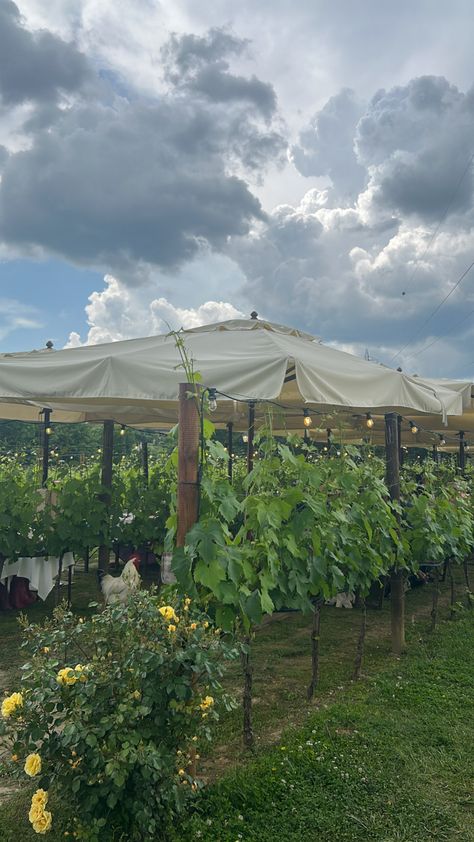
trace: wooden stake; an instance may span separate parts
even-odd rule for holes
[[[198,516],[198,475],[199,453],[199,418],[197,388],[195,384],[187,383],[180,383],[179,389],[178,459],[177,528],[176,545],[179,547],[184,546],[187,533],[197,520]]]
[[[307,698],[309,702],[312,699],[318,683],[319,677],[319,660],[320,638],[321,609],[322,605],[322,600],[317,598],[313,604],[313,619],[311,635],[311,652],[312,668],[311,681],[307,689]]]
[[[49,439],[50,437],[47,431],[50,427],[51,410],[45,408],[43,411],[42,445],[42,487],[45,488],[47,484],[49,469]]]
[[[149,472],[148,449],[148,443],[146,439],[142,439],[141,444],[141,457],[143,474],[145,485],[148,486],[149,482]]]
[[[251,472],[253,468],[254,454],[254,443],[255,421],[255,402],[249,402],[248,407],[248,431],[247,454],[247,473]]]
[[[233,423],[228,421],[227,426],[228,435],[227,440],[228,464],[228,479],[231,484],[233,480]]]
[[[391,621],[392,653],[398,656],[405,650],[405,611],[404,574],[402,569],[395,566],[390,572],[391,592]],[[399,501],[400,497],[399,462],[398,422],[397,413],[387,413],[385,417],[386,470],[386,480],[390,496],[393,501]]]
[[[111,501],[112,481],[113,459],[113,448],[114,422],[110,420],[106,420],[103,424],[102,458],[101,484],[103,489],[99,497],[106,504],[107,516],[109,511]],[[104,544],[99,547],[98,562],[98,568],[103,571],[107,571],[109,564],[109,546]]]

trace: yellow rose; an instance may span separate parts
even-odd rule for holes
[[[190,628],[192,631],[196,630],[197,626],[197,623],[194,622],[190,624]]]
[[[9,718],[15,711],[19,707],[23,707],[23,697],[21,693],[16,692],[12,694],[8,697],[3,700],[1,708],[1,713],[4,718]]]
[[[50,651],[50,647],[45,646],[42,650],[43,654],[48,654]]]
[[[179,776],[184,776],[185,774],[185,773],[184,769],[180,769],[178,772]]]
[[[200,707],[202,711],[206,711],[210,706],[211,708],[214,704],[214,698],[210,696],[206,696],[202,701],[200,704]]]
[[[24,769],[25,772],[28,776],[33,777],[40,773],[42,767],[42,763],[40,755],[36,753],[33,753],[28,755],[25,762]]]
[[[172,606],[163,606],[159,608],[159,613],[163,616],[165,620],[169,622],[172,620],[176,623],[178,622],[178,618]]]
[[[209,623],[210,622],[206,621],[204,622],[203,623],[203,628],[206,629],[209,627]]]
[[[141,699],[141,695],[140,691],[136,690],[135,690],[133,694],[133,696],[136,700],[140,700]]]
[[[51,829],[52,819],[52,814],[48,811],[44,811],[38,819],[32,823],[33,828],[36,833],[40,834],[44,834]]]
[[[171,632],[172,632],[176,631],[176,627],[175,625],[170,623],[168,627],[168,631]]]
[[[30,823],[32,824],[39,820],[42,816],[44,812],[43,806],[39,804],[32,804],[29,811],[28,816]]]
[[[44,808],[48,801],[48,792],[41,788],[36,790],[32,797],[32,804],[40,804],[44,810]]]
[[[57,676],[57,680],[59,684],[64,685],[72,685],[76,683],[77,679],[74,671],[70,668],[63,668],[58,672]]]

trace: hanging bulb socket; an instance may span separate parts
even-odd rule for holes
[[[444,446],[446,445],[446,441],[443,435],[439,435],[439,444],[440,446]]]
[[[409,422],[410,426],[410,430],[413,435],[415,435],[418,433],[419,429],[415,423],[411,421]]]
[[[215,412],[217,408],[217,401],[216,388],[212,387],[207,389],[208,393],[208,408],[210,412]]]
[[[308,428],[312,426],[312,420],[309,409],[305,408],[303,411],[303,424],[305,428]]]
[[[370,413],[367,413],[366,416],[366,425],[369,429],[373,428],[375,422]]]

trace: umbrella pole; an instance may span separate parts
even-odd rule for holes
[[[227,440],[228,462],[228,479],[230,483],[232,483],[233,477],[233,423],[228,421],[227,426],[228,436]]]
[[[106,420],[103,424],[102,466],[101,477],[101,483],[103,491],[99,498],[106,504],[107,518],[109,514],[111,499],[112,484],[113,450],[114,422],[110,420]],[[107,571],[109,563],[109,546],[104,544],[99,547],[98,564],[98,570]]]
[[[392,653],[398,656],[405,650],[405,603],[403,569],[394,566],[390,572],[391,594],[391,621]],[[387,413],[385,418],[386,468],[386,480],[391,500],[399,502],[400,496],[399,458],[398,423],[398,418],[396,413]]]
[[[196,384],[180,382],[179,387],[178,453],[177,525],[176,546],[180,547],[184,546],[186,535],[198,518],[198,493],[199,485],[198,481],[199,447],[200,441],[199,437],[200,425]]]
[[[255,404],[252,400],[248,405],[248,431],[247,454],[247,473],[251,472],[253,468],[254,456],[254,442],[255,420]]]
[[[399,459],[399,466],[402,467],[404,460],[404,454],[402,446],[402,418],[399,414],[397,417],[397,433],[398,437]]]

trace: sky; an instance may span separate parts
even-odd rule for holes
[[[207,0],[201,5],[192,0],[49,0],[0,0],[0,351],[25,350],[53,341],[56,348],[139,336],[257,313],[262,317],[309,331],[333,346],[415,373],[452,378],[474,377],[474,79],[471,44],[472,0],[401,0],[397,3],[344,0]]]

